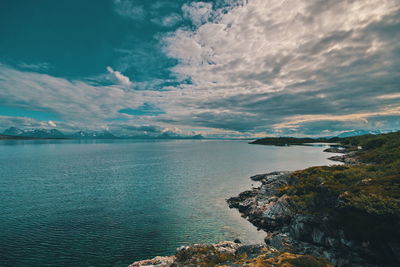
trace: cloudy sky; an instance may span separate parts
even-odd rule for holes
[[[218,0],[212,1],[162,0],[0,0],[0,130],[13,126],[24,128],[40,127],[71,131],[78,129],[107,130],[123,134],[170,130],[183,134],[199,133],[210,136],[329,135],[353,129],[400,129],[400,0]]]

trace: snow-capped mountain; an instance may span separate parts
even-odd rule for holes
[[[42,138],[66,138],[66,137],[63,133],[58,130],[54,129],[40,129],[24,130],[14,127],[10,127],[3,132],[4,135],[15,136],[29,137]]]
[[[372,130],[355,130],[351,131],[347,131],[342,133],[336,136],[342,138],[343,138],[347,137],[363,135],[368,134],[378,134],[385,133],[388,131]]]

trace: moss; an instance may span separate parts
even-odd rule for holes
[[[329,262],[322,258],[319,258],[308,255],[304,255],[291,259],[289,259],[286,261],[294,266],[299,267],[321,267],[332,266]]]
[[[206,267],[217,266],[223,266],[242,259],[248,255],[237,255],[231,251],[218,250],[217,248],[212,245],[195,245],[179,251],[176,255],[177,262],[184,265],[184,266],[189,265],[193,265]]]
[[[269,257],[265,255],[261,255],[257,258],[251,259],[241,264],[244,266],[253,267],[274,267],[278,266],[285,267],[330,267],[334,266],[327,261],[327,260],[309,255],[300,255],[289,253],[282,253],[276,257]]]
[[[300,255],[289,253],[283,253],[271,248],[266,247],[253,254],[249,255],[245,253],[239,254],[232,251],[228,252],[224,252],[224,250],[218,250],[212,245],[195,245],[179,251],[176,255],[176,261],[174,266],[199,266],[206,267],[217,266],[222,267],[235,265],[253,267],[295,267],[299,266],[332,267],[330,263],[323,259],[308,255]]]
[[[386,175],[387,173],[392,174],[393,169],[385,170],[385,167],[362,165],[357,166],[337,167],[315,167],[293,173],[299,180],[298,184],[289,188],[282,188],[281,190],[290,195],[294,201],[300,208],[316,209],[321,208],[316,201],[326,197],[327,194],[337,198],[341,197],[347,207],[353,207],[367,212],[391,215],[400,215],[399,205],[400,197],[400,169],[397,175]]]
[[[355,165],[319,166],[297,171],[292,174],[299,181],[294,186],[280,188],[280,193],[289,195],[296,208],[296,212],[322,216],[329,214],[337,225],[345,230],[347,234],[356,238],[365,239],[373,238],[390,240],[400,238],[400,132],[390,134],[353,137],[339,140],[342,144],[350,146],[349,150],[358,150],[358,146],[363,147],[354,156],[366,164]]]

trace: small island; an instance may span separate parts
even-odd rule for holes
[[[306,138],[284,137],[267,137],[265,138],[258,139],[249,143],[251,144],[272,145],[279,146],[296,145],[300,145],[316,143],[332,143],[336,142],[340,139],[336,137],[332,138]]]

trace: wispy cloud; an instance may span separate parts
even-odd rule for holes
[[[377,96],[378,99],[383,99],[381,100],[390,99],[396,99],[400,98],[400,93],[395,93],[391,94],[386,94]]]
[[[108,65],[107,70],[108,72],[113,75],[113,78],[115,78],[117,82],[125,86],[131,86],[133,84],[130,80],[129,77],[123,75],[121,72],[113,70],[114,69],[109,66]]]
[[[114,0],[115,9],[118,14],[122,16],[133,20],[137,20],[140,21],[144,19],[146,15],[146,11],[142,5],[135,5],[134,1],[126,0]]]
[[[185,17],[190,20],[196,26],[198,26],[207,22],[211,16],[212,12],[213,5],[211,3],[203,2],[193,2],[189,4],[183,4],[182,9],[184,16]]]
[[[40,71],[44,71],[50,69],[51,67],[52,66],[48,63],[43,62],[39,63],[30,63],[22,62],[18,64],[18,67],[25,70],[36,71],[36,72]]]
[[[160,26],[167,27],[173,27],[177,24],[182,21],[182,17],[178,14],[177,13],[173,13],[166,16],[159,18],[160,17],[155,17],[151,19],[152,22]]]
[[[132,91],[125,90],[119,86],[95,86],[83,81],[74,80],[70,81],[66,79],[54,77],[49,75],[30,72],[22,72],[4,65],[0,65],[0,106],[4,105],[7,106],[18,104],[19,107],[39,110],[46,110],[55,114],[63,121],[77,123],[83,125],[104,124],[104,120],[111,117],[118,117],[121,115],[117,110],[129,107],[133,108],[141,106],[143,95]]]

